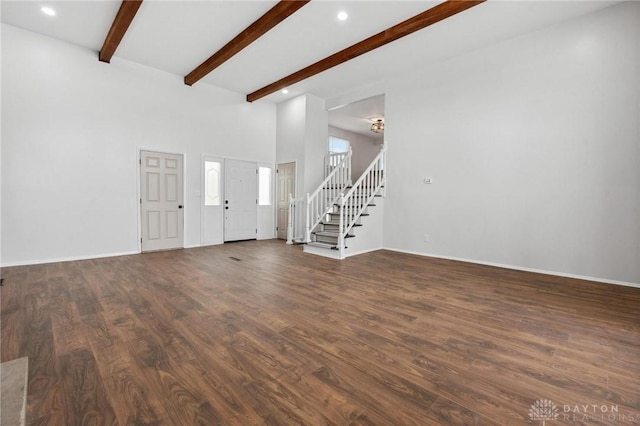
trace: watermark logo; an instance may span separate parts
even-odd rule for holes
[[[550,400],[546,399],[541,399],[534,402],[529,410],[529,418],[533,421],[541,421],[542,426],[545,426],[545,421],[552,421],[557,420],[559,414],[559,410],[557,406]]]
[[[640,413],[635,413],[624,410],[622,412],[617,404],[563,404],[557,405],[552,401],[548,399],[539,399],[532,404],[529,410],[528,415],[530,421],[535,422],[539,421],[542,426],[545,426],[548,421],[560,420],[565,424],[568,422],[579,422],[583,424],[592,422],[597,423],[605,422],[606,423],[640,424]]]

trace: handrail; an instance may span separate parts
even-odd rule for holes
[[[340,213],[338,249],[340,250],[340,258],[344,258],[344,239],[366,209],[368,205],[385,183],[384,170],[383,171],[386,152],[386,145],[382,145],[379,153],[360,177],[346,194],[341,194],[339,198]]]
[[[348,152],[311,195],[307,194],[306,199],[306,209],[305,242],[310,242],[311,238],[311,232],[333,208],[333,207],[350,182],[351,178],[351,160],[352,152],[350,147]]]

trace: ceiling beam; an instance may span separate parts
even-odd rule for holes
[[[463,0],[449,0],[370,37],[323,59],[260,89],[247,95],[247,101],[252,102],[341,64],[422,29],[486,1],[482,0],[471,1]]]
[[[307,4],[311,0],[282,0],[257,20],[245,29],[205,61],[184,77],[184,84],[191,86],[259,38],[288,17]]]
[[[109,63],[135,16],[142,3],[143,0],[123,0],[116,16],[99,53],[99,60],[103,62]]]

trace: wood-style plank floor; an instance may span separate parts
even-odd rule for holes
[[[1,361],[29,356],[28,425],[516,425],[537,424],[555,414],[529,411],[536,400],[550,400],[557,408],[557,419],[547,419],[547,425],[640,425],[640,289],[584,281],[380,251],[340,261],[303,254],[300,248],[272,240],[140,255],[4,269],[5,285],[1,291]]]

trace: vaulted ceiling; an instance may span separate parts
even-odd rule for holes
[[[211,84],[248,95],[287,76],[438,5],[441,1],[330,1],[316,0],[295,6],[278,6],[279,1],[168,1],[146,0],[134,11],[130,25],[112,53],[113,57],[132,61],[182,76],[188,76],[216,52],[227,45],[232,45],[221,60],[216,60],[212,71],[201,68],[197,79],[185,79],[189,84]],[[307,92],[328,98],[364,85],[374,84],[400,72],[421,67],[601,8],[612,5],[612,1],[490,1],[478,5],[339,65],[288,86],[288,95],[277,91],[266,95],[263,99],[276,102]],[[76,44],[98,52],[105,49],[107,37],[121,6],[122,1],[71,1],[51,0],[44,2],[20,1],[2,1],[2,22]],[[45,3],[56,11],[56,16],[46,16],[39,10]],[[341,22],[336,16],[341,10],[348,13],[349,18]],[[268,15],[268,20],[258,21],[274,7],[283,7]],[[246,37],[252,37],[256,40],[247,44]]]

